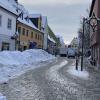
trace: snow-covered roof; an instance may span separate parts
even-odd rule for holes
[[[14,0],[9,0],[9,2],[13,7],[13,9],[17,10],[19,15],[22,13],[23,15],[23,19],[19,17],[18,20],[20,22],[28,26],[37,30],[41,32],[31,21],[32,20],[28,19],[28,21],[24,18],[27,18],[28,17],[29,19],[29,13],[25,8],[24,6],[18,3],[14,2]],[[12,3],[12,1],[13,1],[13,2]]]
[[[42,22],[42,26],[44,29],[47,21],[47,17],[45,16],[40,15],[42,14],[29,14],[29,18],[40,18],[41,16]]]
[[[19,17],[18,20],[20,22],[28,26],[37,30],[41,32],[31,21],[29,18],[28,21],[25,19],[30,17],[29,16],[29,13],[25,8],[24,6],[18,3],[17,4],[15,0],[0,0],[0,5],[1,5],[7,9],[9,9],[9,10],[17,12],[18,15],[23,14],[23,19]],[[39,16],[41,14],[34,14],[35,16]]]
[[[5,9],[9,11],[10,12],[15,13],[13,14],[18,15],[17,11],[15,10],[13,6],[12,6],[8,0],[0,0],[0,6]]]
[[[38,18],[42,15],[40,14],[29,14],[29,17],[32,18]]]
[[[18,21],[22,23],[35,29],[39,31],[41,31],[39,29],[35,27],[35,26],[30,20],[30,18],[28,22],[26,19],[23,18],[22,20],[19,16]]]
[[[48,39],[54,43],[56,43],[55,40],[48,35]]]

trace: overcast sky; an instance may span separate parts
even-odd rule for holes
[[[66,43],[70,43],[70,42],[73,38],[77,36],[77,32],[80,26],[80,22],[81,16],[87,16],[87,10],[89,7],[91,3],[91,0],[18,0],[19,2],[20,3],[24,5],[27,10],[31,13],[40,13],[45,16],[47,16],[48,20],[48,23],[51,28],[55,34],[60,34],[63,38],[65,42]]]

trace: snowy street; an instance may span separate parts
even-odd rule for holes
[[[5,97],[6,95],[7,100],[99,100],[100,96],[100,76],[99,72],[95,71],[92,69],[86,68],[87,72],[90,74],[85,77],[84,76],[82,77],[76,74],[76,76],[72,73],[70,73],[69,68],[73,66],[74,68],[75,60],[73,59],[62,58],[58,57],[59,58],[52,61],[54,62],[41,62],[41,67],[33,69],[32,69],[13,79],[11,79],[6,83],[2,83],[0,86],[0,91]]]
[[[31,0],[0,0],[0,100],[100,100],[100,38],[100,5],[100,0],[34,0],[34,2]]]

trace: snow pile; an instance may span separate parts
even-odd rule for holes
[[[52,59],[56,58],[55,57],[49,54],[43,50],[39,49],[29,49],[31,50],[27,50],[23,52],[17,51],[6,51],[0,52],[0,64],[5,65],[20,65],[29,64],[36,63],[37,61],[37,63],[42,61],[46,61]]]
[[[15,78],[20,75],[24,73],[29,70],[34,69],[38,67],[43,66],[45,63],[41,63],[41,62],[45,61],[50,62],[54,59],[56,58],[50,54],[49,54],[43,50],[39,49],[30,49],[32,50],[27,50],[23,52],[15,51],[6,51],[0,52],[0,83],[2,83],[8,81],[10,79]],[[40,64],[44,64],[42,65]]]
[[[75,69],[75,66],[70,66],[69,70],[67,72],[73,75],[84,79],[88,79],[89,75],[90,74],[86,71],[85,70],[81,71],[80,69],[78,70]]]
[[[6,100],[6,96],[3,96],[0,92],[0,100]]]

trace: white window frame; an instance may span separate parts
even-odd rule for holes
[[[12,19],[8,18],[7,28],[11,30],[12,28]]]

